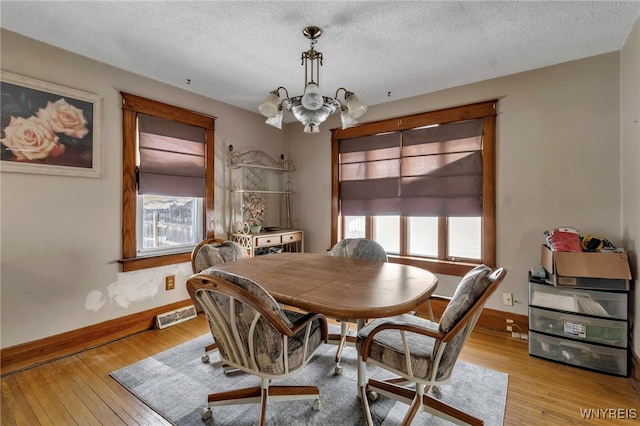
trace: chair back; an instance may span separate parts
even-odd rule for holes
[[[490,268],[485,265],[480,265],[467,273],[460,282],[439,323],[439,331],[446,333],[445,337],[436,343],[434,349],[435,361],[432,365],[431,373],[436,381],[446,380],[450,377],[452,370],[461,350],[474,328],[485,304],[488,299],[495,291],[506,275],[504,268],[498,268],[492,273]]]
[[[210,268],[205,274],[193,275],[188,281],[188,285],[195,289],[195,298],[207,315],[213,336],[218,347],[221,358],[230,365],[251,374],[258,374],[265,377],[282,375],[306,362],[306,354],[302,359],[290,360],[288,356],[287,339],[293,335],[292,324],[280,306],[267,291],[250,279]]]
[[[333,256],[380,262],[387,262],[387,254],[383,247],[375,241],[363,238],[348,238],[340,241],[333,246],[329,252],[329,256]]]
[[[199,273],[208,268],[224,262],[232,261],[248,257],[246,252],[239,243],[232,241],[227,241],[217,238],[210,238],[202,241],[192,250],[191,259],[191,264],[193,273]]]

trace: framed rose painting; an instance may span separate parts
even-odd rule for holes
[[[0,172],[16,172],[102,178],[102,154],[101,133],[102,97],[86,92],[22,76],[4,71],[0,71],[0,92],[1,96],[0,109]]]

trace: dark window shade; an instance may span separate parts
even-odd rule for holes
[[[400,166],[401,132],[393,132],[344,140],[340,140],[340,208],[343,215],[397,215],[400,211]]]
[[[391,199],[344,199],[340,200],[340,211],[343,216],[382,216],[389,215],[394,216],[399,214],[401,198],[393,198]]]
[[[341,154],[344,153],[364,151],[371,151],[382,150],[387,148],[400,147],[400,132],[392,132],[390,133],[385,133],[343,140],[340,141],[339,150]]]
[[[400,158],[372,162],[350,163],[340,165],[340,171],[342,182],[354,180],[366,181],[372,184],[375,184],[374,179],[394,178],[392,177],[398,178],[400,175]]]
[[[471,137],[482,135],[482,119],[471,120],[446,124],[437,126],[412,129],[403,132],[403,146],[441,142],[465,139]]]
[[[139,167],[138,194],[190,197],[205,197],[206,193],[205,134],[204,128],[138,114],[139,147],[140,161]]]
[[[341,210],[343,215],[347,216],[370,215],[397,215],[400,211],[400,182],[399,177],[389,179],[357,180],[344,181],[340,183],[341,203]]]
[[[138,129],[140,133],[146,133],[178,139],[203,143],[205,139],[205,129],[202,127],[176,122],[160,118],[150,116],[138,113],[137,115],[138,121]]]
[[[402,132],[401,139],[399,132],[349,139],[340,141],[340,211],[343,216],[370,215],[434,216],[438,217],[473,216],[482,216],[483,177],[482,172],[482,120],[470,120],[433,127],[414,129]],[[398,152],[395,147],[401,147]]]

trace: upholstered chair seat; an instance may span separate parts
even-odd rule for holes
[[[372,341],[369,350],[368,356],[370,360],[375,360],[388,366],[394,370],[407,374],[411,373],[407,367],[407,359],[404,344],[400,333],[395,330],[386,330],[378,333]],[[411,350],[411,372],[415,377],[424,379],[429,376],[433,352],[436,341],[432,338],[419,334],[407,332],[405,338]],[[410,325],[430,328],[437,332],[439,324],[411,315],[400,315],[398,316],[374,320],[361,329],[358,335],[363,337],[368,335],[370,331],[381,325]],[[356,344],[358,351],[362,350],[363,339],[357,339]]]
[[[295,399],[315,399],[314,409],[319,409],[319,389],[315,386],[272,386],[270,380],[284,378],[297,372],[311,359],[315,351],[327,339],[327,324],[324,316],[312,313],[304,314],[285,310],[257,283],[245,277],[218,270],[212,267],[190,277],[187,284],[195,290],[195,298],[203,308],[210,322],[212,333],[217,344],[220,356],[224,363],[243,372],[258,376],[261,386],[211,394],[208,397],[208,407],[203,413],[203,420],[212,416],[211,407],[222,405],[261,402],[260,426],[265,423],[268,401]]]
[[[403,420],[402,425],[410,425],[418,411],[427,411],[456,423],[479,425],[483,424],[482,420],[435,400],[426,394],[429,389],[446,383],[450,378],[460,352],[474,327],[487,300],[504,278],[506,271],[500,268],[493,272],[488,266],[482,265],[473,269],[463,277],[442,316],[439,323],[408,314],[374,320],[359,330],[356,343],[361,360],[381,367],[398,375],[398,378],[382,381],[372,379],[359,384],[361,398],[368,425],[372,424],[368,399],[374,399],[377,393],[406,402],[411,401],[408,412]],[[415,390],[399,385],[404,383],[415,383]]]
[[[329,255],[334,256],[380,262],[387,262],[387,254],[383,247],[377,242],[363,238],[348,238],[340,241],[333,246],[329,251]]]
[[[202,242],[192,251],[192,267],[193,273],[198,273],[210,267],[226,262],[233,261],[247,257],[246,252],[239,243],[231,241],[227,241],[219,239],[210,239]]]
[[[227,241],[217,238],[210,238],[202,241],[192,250],[191,259],[192,270],[194,274],[199,273],[206,269],[221,263],[242,259],[247,257],[247,253],[238,242],[231,241]],[[205,352],[201,359],[203,363],[209,362],[210,354],[218,348],[215,342],[205,347]],[[194,290],[187,286],[188,292],[195,305],[197,312],[202,312],[202,308],[196,300]],[[228,366],[224,365],[224,373],[230,373],[236,371]]]
[[[375,262],[387,262],[387,254],[383,247],[375,241],[363,238],[349,238],[341,240],[330,249],[329,254],[331,256],[356,259]],[[355,337],[349,335],[349,323],[354,323],[357,319],[347,318],[337,318],[341,326],[341,331],[340,335],[331,334],[328,339],[333,342],[337,342],[338,347],[336,353],[334,370],[337,375],[342,374],[343,368],[340,364],[342,351],[345,345],[355,343]]]

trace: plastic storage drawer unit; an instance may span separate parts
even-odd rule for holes
[[[565,311],[607,318],[622,319],[627,319],[627,293],[617,293],[605,291],[595,291],[589,290],[560,288],[552,286],[548,284],[542,284],[530,281],[529,284],[529,297],[530,305],[538,307]]]
[[[536,331],[561,337],[576,339],[591,343],[602,344],[624,348],[627,348],[627,334],[628,322],[621,320],[614,320],[583,316],[537,308],[533,306],[529,307],[530,329]]]
[[[628,374],[628,355],[625,349],[614,348],[601,346],[554,337],[531,331],[529,333],[529,353],[535,356],[579,367],[626,377]]]

